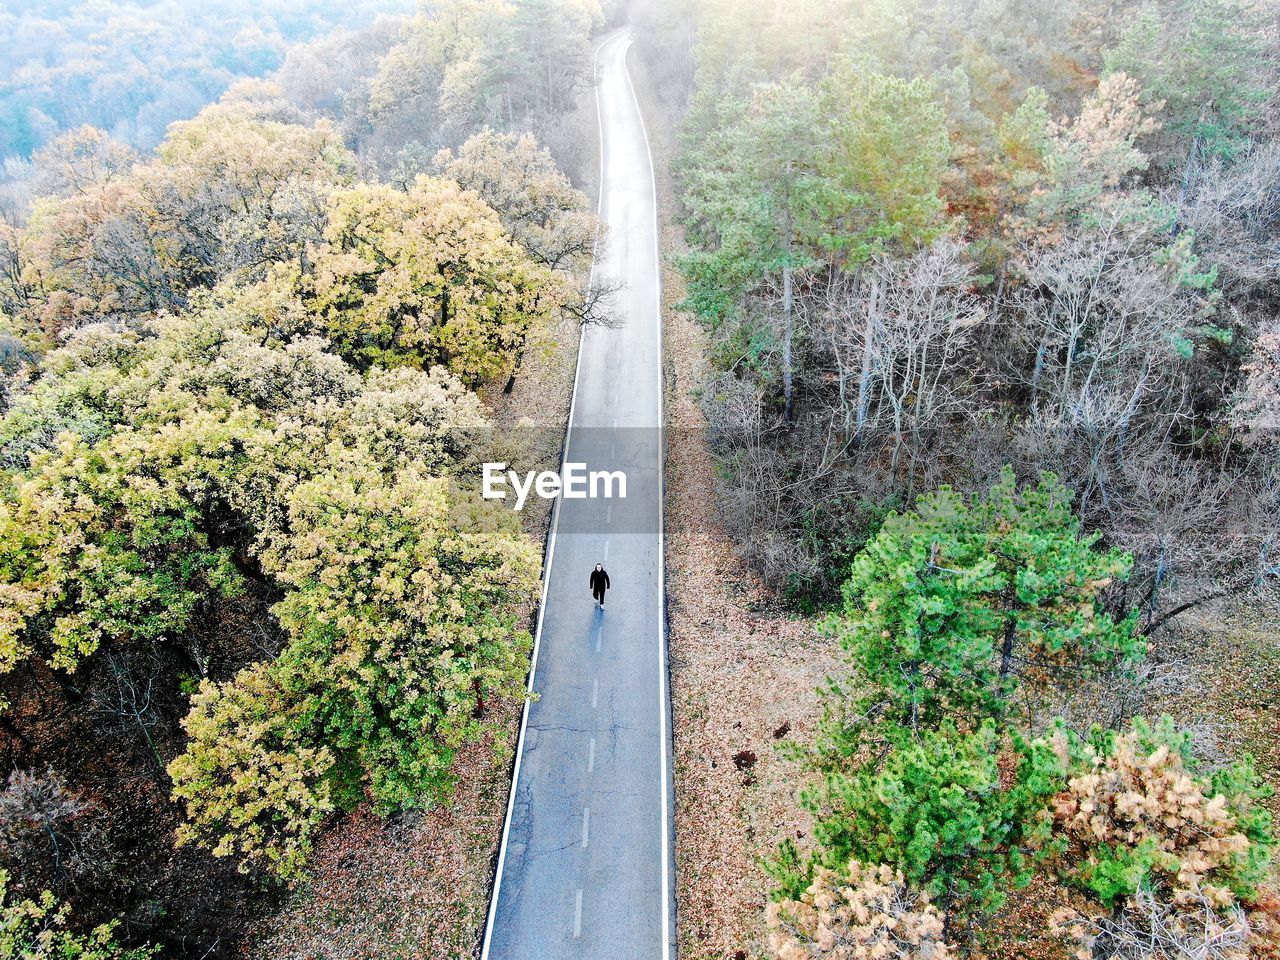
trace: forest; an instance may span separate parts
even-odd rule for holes
[[[787,832],[763,817],[727,822],[782,838],[766,856],[768,953],[777,957],[1040,956],[1040,947],[992,933],[1031,882],[1059,907],[1022,927],[1080,957],[1273,957],[1280,929],[1273,854],[1274,770],[1216,746],[1211,730],[1152,712],[1159,695],[1198,680],[1182,652],[1199,625],[1244,608],[1274,622],[1280,479],[1276,472],[1277,308],[1280,304],[1280,33],[1275,5],[1238,0],[1119,2],[815,0],[796,4],[675,0],[650,7],[637,22],[654,97],[676,118],[672,176],[685,245],[676,256],[681,302],[703,331],[711,369],[697,391],[715,469],[718,515],[746,567],[781,600],[780,625],[799,616],[834,657],[802,737],[787,722],[771,735],[801,781]],[[1275,706],[1271,662],[1242,659],[1221,668],[1270,679],[1253,692],[1264,719]],[[758,753],[735,754],[749,805]],[[1257,741],[1270,752],[1275,714]],[[686,939],[694,956],[722,955]]]
[[[665,267],[666,403],[683,418],[666,440],[678,954],[696,960],[851,958],[1057,960],[1274,960],[1280,953],[1277,582],[1280,566],[1280,8],[1271,0],[654,0],[625,8],[586,0],[78,3],[3,4],[5,82],[0,101],[0,806],[0,960],[476,955],[485,904],[433,866],[456,854],[489,884],[502,822],[469,813],[469,796],[506,789],[533,644],[547,521],[487,508],[475,492],[481,462],[532,457],[529,421],[561,437],[570,388],[537,412],[523,394],[549,357],[571,357],[584,325],[609,325],[610,282],[590,270],[600,243],[593,49],[616,26],[633,30],[637,104],[652,132]],[[392,864],[437,898],[442,938],[403,948],[363,895]],[[448,836],[404,852],[406,832],[434,813],[461,810]],[[308,940],[295,926],[319,913],[322,935]]]
[[[313,0],[303,2],[224,0],[199,4],[165,0],[119,3],[58,0],[36,4],[12,0],[0,5],[0,146],[2,159],[26,158],[62,133],[87,123],[136,148],[153,149],[163,138],[169,122],[189,118],[241,77],[261,77],[278,70],[291,47],[339,30],[363,30],[376,20],[413,12],[410,0],[363,0],[339,5]]]
[[[544,143],[575,159],[577,97],[591,86],[590,35],[605,23],[595,0],[511,3],[452,0],[395,20],[374,16],[396,4],[225,4],[136,7],[102,4],[9,13],[8,41],[41,65],[9,72],[8,111],[48,110],[48,131],[9,146],[33,155],[11,180],[0,244],[4,389],[0,402],[0,745],[6,769],[0,788],[0,954],[8,958],[238,955],[246,928],[305,878],[317,838],[356,806],[385,818],[448,803],[458,752],[506,730],[504,703],[521,702],[531,641],[527,617],[540,580],[540,533],[479,505],[477,464],[516,443],[493,420],[524,366],[562,326],[592,322],[597,305],[583,285],[600,224]],[[147,91],[157,70],[195,96],[141,103],[113,73],[122,69]],[[27,106],[44,89],[78,111]],[[101,47],[105,59],[90,61],[57,37]],[[79,83],[119,96],[83,99]],[[514,83],[531,68],[541,83]]]

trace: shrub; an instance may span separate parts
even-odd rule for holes
[[[1042,815],[1052,791],[1052,782],[1039,775],[1035,755],[1024,755],[1010,784],[1005,782],[1001,772],[1000,739],[993,721],[971,733],[959,733],[949,722],[937,731],[899,737],[880,768],[869,764],[850,774],[831,773],[821,789],[805,793],[804,802],[816,815],[814,835],[820,846],[813,865],[832,868],[853,858],[887,864],[901,871],[912,885],[930,894],[950,913],[969,917],[983,914],[1001,905],[1009,887],[1023,886],[1031,879],[1031,859],[1047,846]],[[793,879],[789,888],[785,859],[773,868],[785,891],[797,889]]]
[[[157,952],[153,947],[128,948],[121,946],[114,938],[115,922],[100,925],[85,935],[66,930],[70,909],[67,904],[59,904],[50,892],[45,891],[36,899],[10,899],[8,892],[9,873],[0,869],[0,960],[148,960]]]
[[[1085,740],[1060,730],[1052,740],[1069,779],[1053,801],[1054,828],[1069,840],[1067,873],[1071,880],[1110,907],[1145,890],[1163,900],[1177,902],[1188,897],[1203,898],[1218,909],[1253,899],[1266,876],[1271,854],[1270,814],[1258,802],[1269,794],[1247,760],[1203,777],[1190,750],[1188,737],[1166,716],[1153,727],[1138,719],[1128,732],[1096,730]]]
[[[1155,957],[1182,960],[1244,960],[1249,956],[1250,925],[1245,913],[1238,905],[1223,909],[1202,893],[1189,894],[1177,903],[1162,901],[1144,889],[1127,900],[1121,909],[1104,916],[1089,916],[1067,909],[1054,915],[1050,928],[1075,946],[1075,956],[1081,960],[1106,957],[1110,960],[1150,960]]]
[[[820,868],[800,899],[774,903],[769,906],[770,948],[779,960],[877,958],[881,960],[916,958],[923,960],[951,960],[955,949],[944,941],[945,918],[927,895],[908,886],[901,872],[886,865],[863,864],[853,859],[844,873]]]

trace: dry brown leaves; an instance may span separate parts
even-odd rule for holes
[[[665,403],[668,438],[666,469],[666,550],[676,791],[676,863],[680,956],[686,960],[728,959],[767,956],[766,908],[770,881],[760,868],[760,858],[774,856],[779,841],[807,829],[797,801],[799,769],[775,750],[782,740],[803,736],[817,715],[816,688],[834,666],[834,651],[816,638],[809,622],[776,612],[772,598],[737,558],[731,540],[718,524],[713,496],[714,462],[700,438],[705,424],[695,396],[706,374],[704,334],[692,318],[671,308],[683,295],[679,275],[669,264],[683,243],[673,216],[669,175],[673,139],[666,113],[656,107],[641,63],[633,56],[630,67],[645,114],[658,177],[663,237]]]
[[[506,806],[509,767],[500,757],[510,758],[509,745],[486,742],[467,747],[457,760],[458,790],[450,804],[425,812],[415,812],[384,820],[362,807],[329,830],[317,848],[311,866],[312,879],[300,887],[276,916],[264,920],[250,935],[248,955],[263,960],[366,960],[388,957],[440,960],[475,956],[487,903],[492,867]],[[490,707],[505,728],[514,731],[520,704],[514,701]]]

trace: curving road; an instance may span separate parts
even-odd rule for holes
[[[596,53],[597,97],[601,142],[601,212],[610,234],[596,270],[625,284],[615,303],[621,326],[583,331],[564,460],[627,473],[626,499],[561,499],[556,504],[530,681],[535,696],[524,709],[509,806],[483,947],[483,960],[669,960],[674,934],[669,700],[663,612],[661,448],[661,352],[659,270],[653,173],[643,121],[625,65],[631,39],[624,30],[605,40]],[[604,612],[594,606],[587,579],[596,562],[604,563],[613,581]]]

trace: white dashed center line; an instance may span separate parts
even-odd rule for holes
[[[587,769],[587,773],[592,773],[594,765],[595,745],[596,743],[595,738],[590,738]]]
[[[589,844],[590,807],[584,807],[583,813],[582,834],[582,847],[586,848]]]
[[[575,905],[574,928],[573,936],[576,938],[580,937],[581,931],[582,898],[583,894],[582,888],[576,891]]]
[[[591,705],[594,710],[597,706],[598,698],[598,679],[593,680],[593,689]]]

